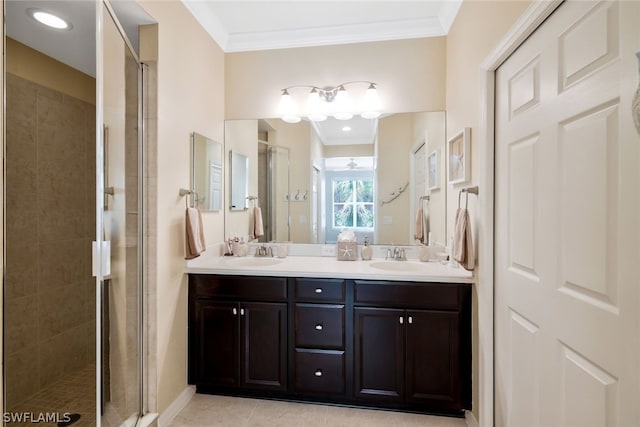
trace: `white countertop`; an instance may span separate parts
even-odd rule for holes
[[[459,283],[474,283],[473,273],[460,268],[453,268],[435,261],[431,262],[421,262],[416,260],[398,261],[375,258],[370,261],[339,261],[334,257],[306,256],[289,256],[285,258],[257,257],[232,257],[216,256],[208,251],[199,257],[186,262],[185,273],[236,275],[245,275],[291,277],[326,278],[432,282]],[[374,268],[378,265],[383,268]]]

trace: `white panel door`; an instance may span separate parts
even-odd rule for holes
[[[638,83],[635,51],[640,49],[640,2],[569,1],[562,4],[540,28],[496,71],[495,317],[495,418],[497,426],[639,426],[640,303],[638,271],[640,260],[639,196],[640,140],[633,127],[630,109],[632,96]]]

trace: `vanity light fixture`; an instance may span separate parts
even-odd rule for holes
[[[309,120],[318,122],[325,120],[329,115],[339,120],[347,120],[352,118],[355,110],[364,118],[371,119],[380,117],[380,102],[375,83],[367,81],[352,81],[339,84],[334,87],[321,87],[310,85],[295,85],[282,89],[280,104],[277,114],[287,123],[298,123],[304,114]],[[368,87],[358,108],[354,107],[345,86],[364,82]],[[310,88],[305,110],[303,115],[298,109],[288,90],[295,88]]]
[[[27,10],[27,14],[40,23],[54,29],[69,30],[73,27],[71,24],[62,18],[50,12],[39,9],[31,8]]]

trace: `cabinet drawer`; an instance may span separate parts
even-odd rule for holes
[[[327,393],[334,394],[345,394],[345,380],[344,351],[316,350],[303,350],[297,349],[295,356],[295,392]]]
[[[336,302],[340,302],[344,301],[345,295],[345,285],[343,280],[339,279],[295,279],[295,295],[297,300],[302,301]]]
[[[403,307],[408,308],[413,307],[429,309],[458,309],[460,305],[459,290],[462,285],[456,284],[445,284],[402,282],[368,281],[356,280],[354,283],[354,298],[355,304],[362,303],[379,305],[384,306]]]
[[[296,347],[315,348],[323,348],[344,349],[344,305],[308,304],[296,304],[295,311],[295,333]]]
[[[209,274],[190,274],[189,279],[190,291],[194,297],[229,298],[248,300],[253,300],[286,301],[287,297],[287,279],[274,277],[236,276],[221,276]]]

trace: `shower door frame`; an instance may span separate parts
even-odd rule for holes
[[[145,132],[144,121],[144,92],[145,81],[144,66],[126,34],[109,0],[97,0],[96,5],[96,250],[94,256],[94,265],[96,272],[96,426],[100,427],[102,419],[102,346],[101,339],[103,326],[101,313],[103,305],[101,289],[104,285],[104,253],[108,248],[103,237],[104,225],[106,158],[106,150],[104,128],[103,92],[104,72],[103,32],[105,11],[109,14],[117,28],[126,48],[135,60],[137,68],[137,100],[137,129],[137,189],[138,193],[137,204],[137,240],[138,244],[137,257],[138,272],[137,277],[138,315],[137,342],[138,346],[137,375],[138,413],[135,425],[139,424],[148,409],[145,391],[145,362],[144,357],[146,353],[145,330],[144,270],[145,248],[144,232],[146,225],[144,210],[144,163],[144,149],[143,144]]]

